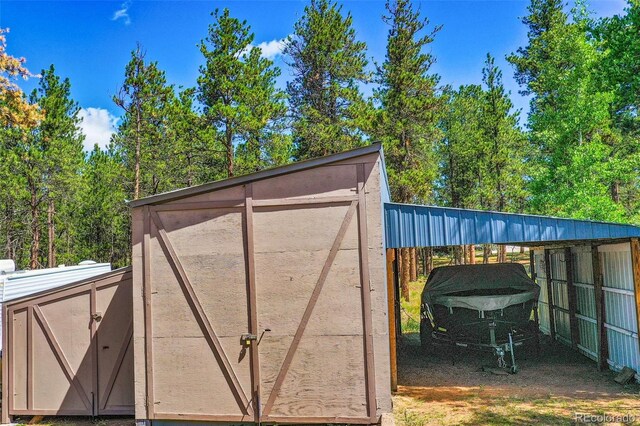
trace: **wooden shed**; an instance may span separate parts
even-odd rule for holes
[[[39,293],[12,300],[3,304],[2,409],[2,423],[8,423],[13,416],[52,415],[129,415],[134,414],[132,294],[132,268],[123,268]]]
[[[391,411],[389,345],[382,209],[387,187],[379,144],[356,150],[138,200],[131,203],[133,218],[133,278],[136,418],[140,420],[164,420],[285,423],[336,423],[377,424],[382,414]]]

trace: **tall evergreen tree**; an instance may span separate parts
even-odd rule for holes
[[[46,222],[48,247],[46,264],[50,267],[55,266],[57,249],[56,242],[58,236],[63,236],[66,243],[63,250],[68,259],[72,257],[74,233],[73,227],[75,210],[73,204],[80,182],[80,175],[83,163],[83,136],[79,130],[78,104],[71,99],[71,87],[69,79],[62,80],[56,73],[52,64],[49,69],[43,70],[39,86],[30,96],[30,103],[39,105],[46,113],[45,117],[30,134],[22,148],[22,168],[29,191],[29,204],[31,223],[31,252],[29,264],[32,269],[46,263],[41,260],[41,231],[42,211],[46,205]]]
[[[425,50],[432,42],[440,27],[436,27],[427,32],[429,21],[425,18],[421,18],[419,13],[412,5],[410,0],[388,0],[386,4],[388,15],[382,18],[390,27],[387,42],[387,50],[384,63],[377,69],[377,79],[380,86],[375,95],[381,106],[376,122],[374,134],[383,143],[393,199],[399,202],[429,201],[437,167],[434,155],[434,144],[441,136],[438,123],[443,108],[443,104],[437,92],[438,76],[430,70],[436,59]]]
[[[525,163],[528,152],[528,145],[524,135],[519,126],[519,113],[513,111],[513,104],[502,83],[502,73],[496,65],[493,57],[488,53],[482,72],[483,76],[482,80],[485,86],[482,103],[482,116],[479,127],[483,132],[482,137],[485,162],[485,170],[481,173],[483,177],[481,207],[499,211],[522,211],[526,196],[524,189],[526,172]]]
[[[78,239],[81,243],[75,247],[75,255],[77,259],[90,259],[102,262],[110,262],[115,267],[126,266],[130,264],[130,213],[125,201],[128,196],[126,189],[126,171],[125,166],[117,151],[110,147],[105,151],[96,146],[87,159],[83,175],[84,182],[79,198],[79,202],[75,207],[78,211],[77,219]]]
[[[200,49],[205,59],[205,64],[200,67],[200,75],[198,79],[198,98],[204,106],[204,121],[219,132],[225,154],[227,177],[235,175],[234,164],[235,145],[240,144],[243,148],[242,152],[254,157],[253,168],[262,168],[258,161],[266,145],[270,144],[272,140],[270,129],[273,124],[283,119],[285,112],[284,94],[275,87],[275,80],[280,74],[280,69],[274,66],[272,61],[262,56],[261,48],[252,46],[254,36],[246,22],[231,17],[228,9],[213,12],[214,23],[210,24],[207,38],[200,43]]]
[[[329,0],[311,0],[300,20],[295,24],[293,35],[287,40],[284,52],[293,73],[293,80],[287,83],[293,126],[295,156],[298,160],[334,153],[365,144],[364,130],[368,125],[370,110],[359,89],[359,84],[370,80],[366,68],[366,43],[357,40],[350,12],[343,16],[341,6]]]
[[[116,148],[120,150],[128,171],[128,192],[133,199],[169,190],[174,188],[171,174],[166,171],[168,160],[166,155],[170,150],[170,140],[166,137],[168,108],[174,96],[173,87],[167,85],[165,73],[159,69],[156,62],[146,62],[143,48],[139,45],[131,54],[131,59],[125,70],[125,79],[118,93],[112,100],[125,112],[114,141]]]
[[[480,85],[466,85],[454,90],[448,87],[444,90],[445,106],[446,110],[442,116],[441,125],[443,137],[437,145],[437,155],[439,168],[438,177],[435,182],[436,198],[438,204],[460,208],[488,208],[483,200],[486,165],[486,155],[484,135],[482,127],[485,95]]]

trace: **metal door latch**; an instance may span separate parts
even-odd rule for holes
[[[92,314],[92,319],[96,321],[96,322],[100,322],[102,318],[102,316],[101,312],[95,312],[97,313]]]
[[[246,346],[250,346],[252,341],[256,341],[257,340],[257,336],[256,335],[247,333],[242,335],[241,338],[242,343]]]

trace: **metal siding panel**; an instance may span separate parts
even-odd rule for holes
[[[609,363],[614,370],[618,370],[625,366],[640,370],[640,352],[638,348],[638,332],[635,303],[632,265],[631,261],[630,248],[628,244],[619,244],[617,245],[607,245],[599,247],[603,261],[603,271],[605,314],[605,325],[607,329],[609,356]]]
[[[506,244],[510,243],[563,241],[592,239],[625,238],[640,235],[640,228],[626,225],[539,216],[427,206],[389,203],[385,203],[385,233],[389,248],[421,246],[440,246],[464,244]]]

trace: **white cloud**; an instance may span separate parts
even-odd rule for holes
[[[260,43],[256,46],[250,44],[245,51],[246,52],[250,50],[251,48],[256,47],[260,48],[262,52],[261,56],[269,59],[273,59],[277,56],[282,54],[287,38],[279,39],[275,39],[270,41],[264,41]]]
[[[125,2],[121,4],[121,8],[115,11],[112,18],[113,21],[116,21],[122,18],[125,25],[129,25],[131,22],[128,12],[130,5],[130,1],[125,1]]]
[[[87,152],[92,151],[95,143],[102,149],[106,148],[109,143],[111,136],[115,132],[117,123],[119,119],[111,114],[108,110],[100,108],[90,108],[81,108],[78,115],[82,120],[80,124],[81,131],[85,136],[84,147]]]

